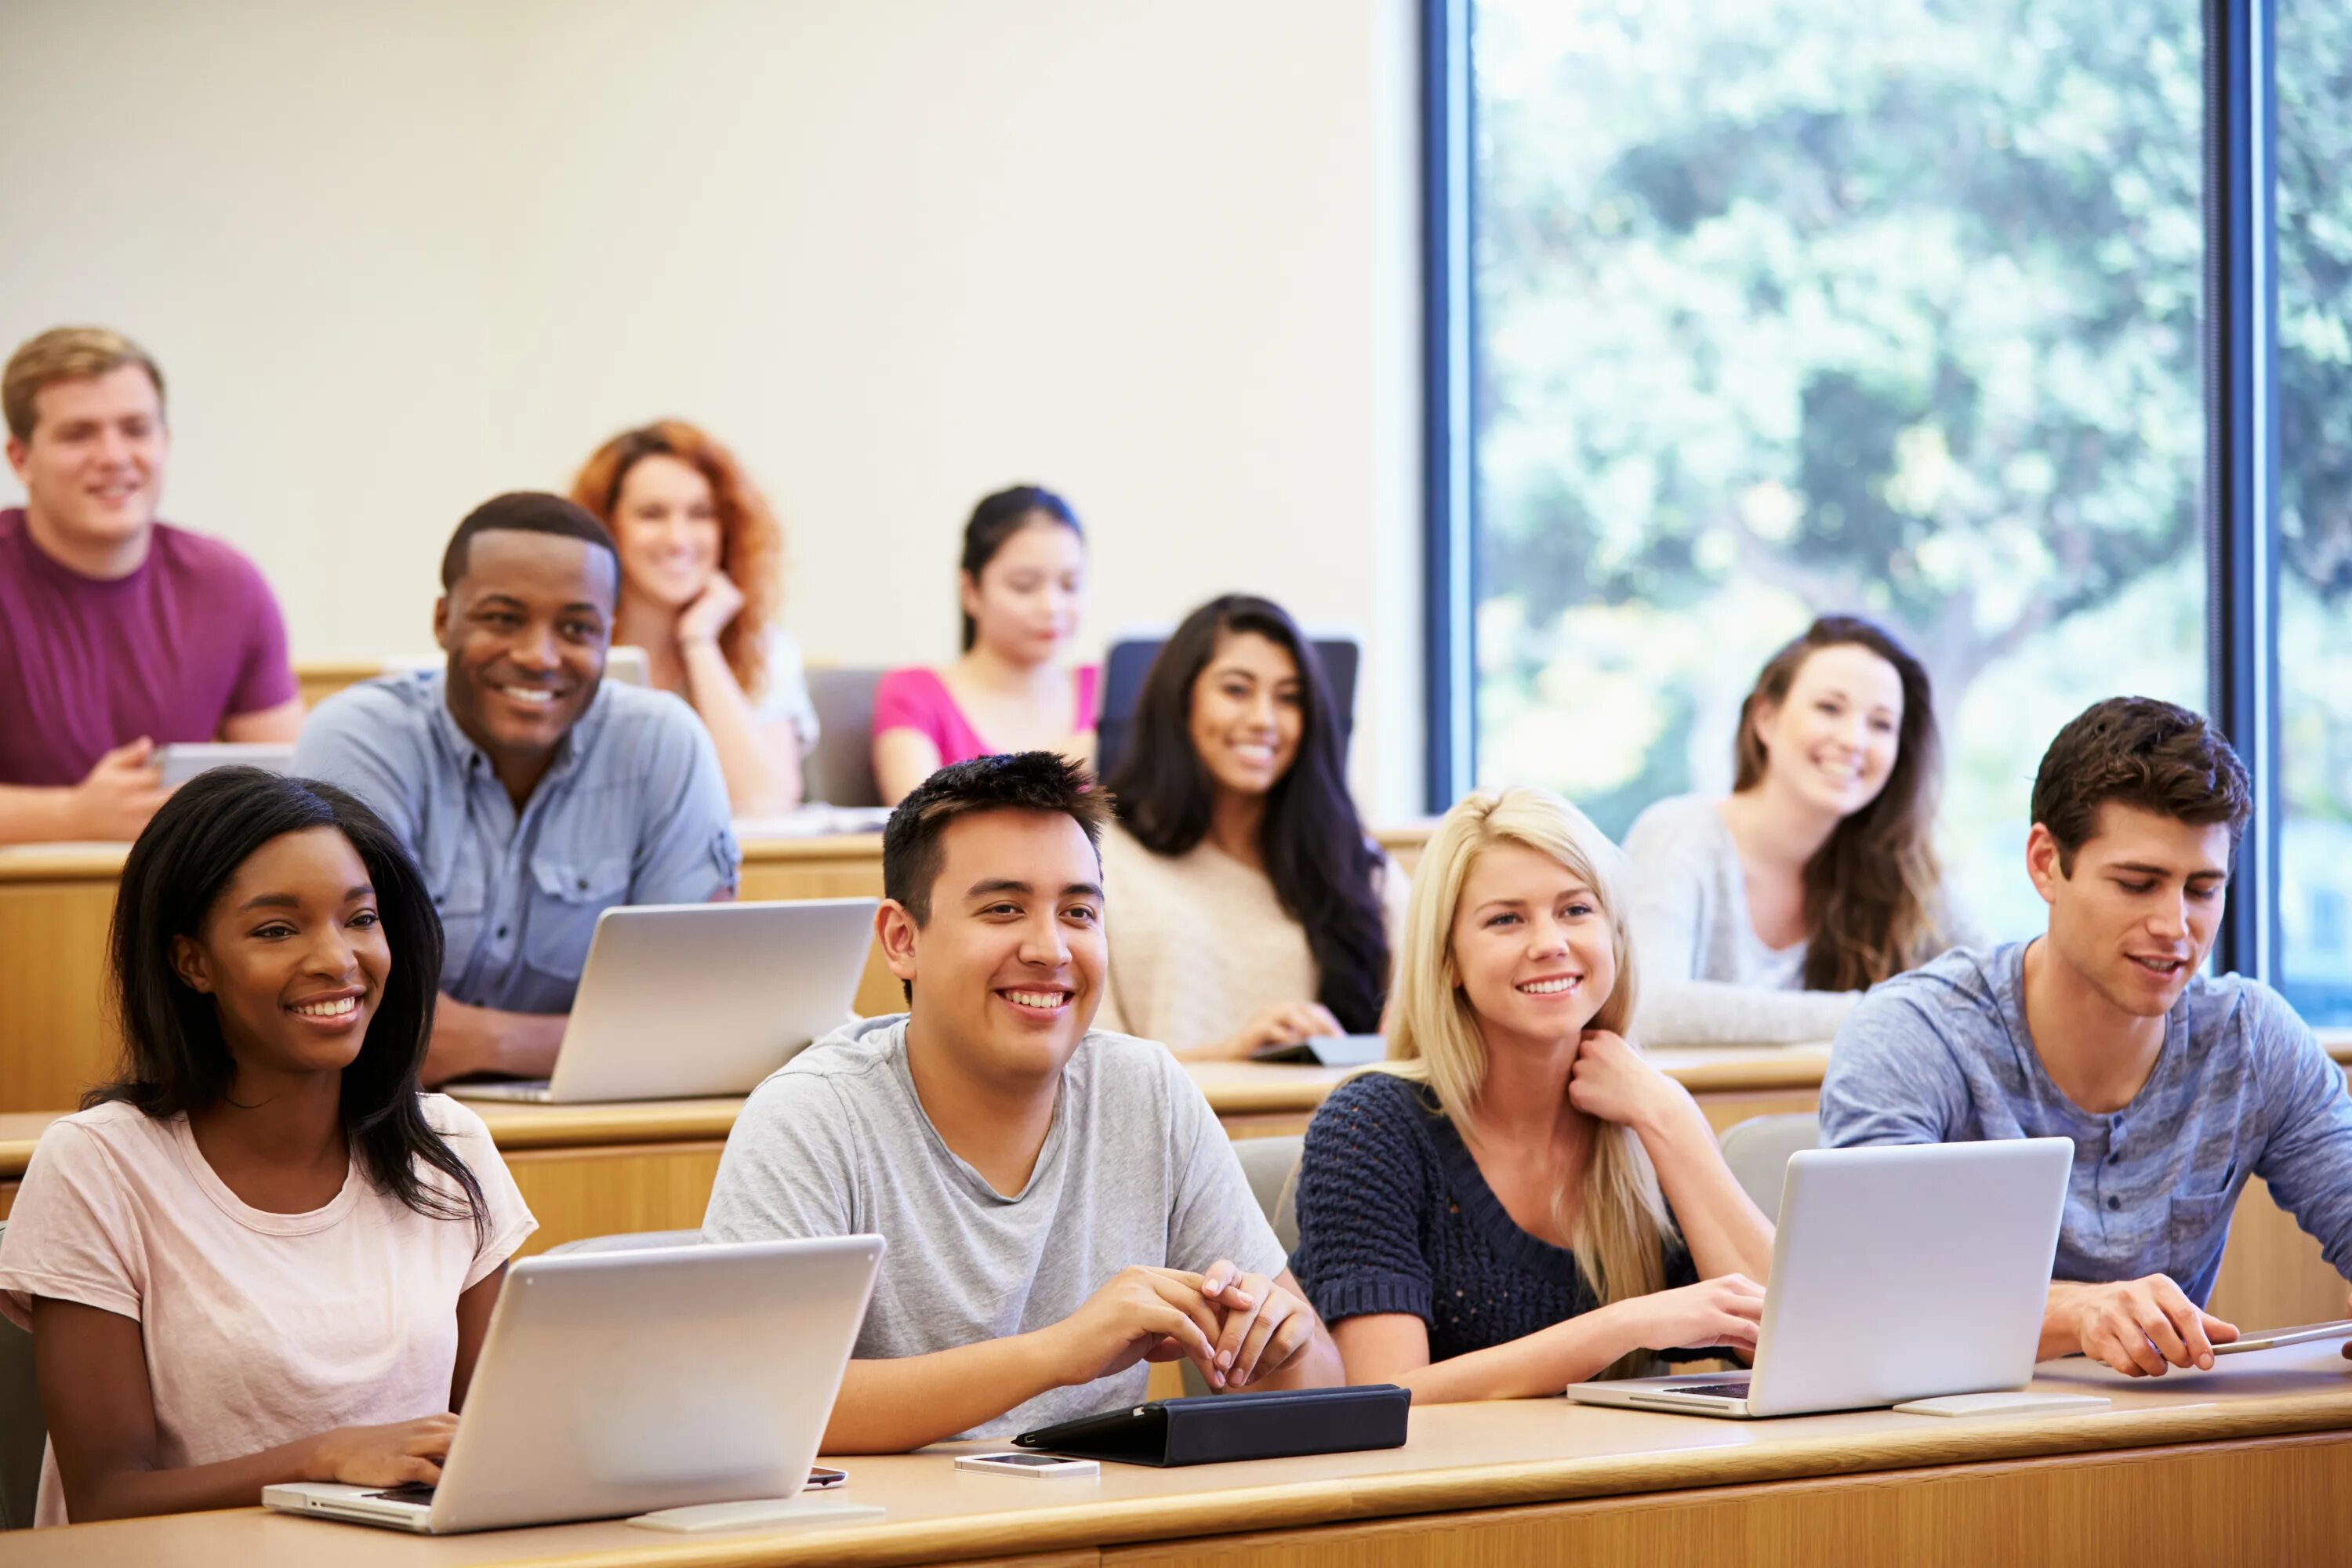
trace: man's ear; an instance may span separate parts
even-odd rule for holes
[[[449,596],[445,594],[436,597],[433,612],[433,632],[435,642],[446,651],[449,651],[449,626],[450,606]]]
[[[910,985],[916,977],[916,938],[919,929],[910,911],[896,900],[885,899],[881,903],[876,916],[875,936],[890,973]]]
[[[210,994],[214,989],[209,972],[209,962],[202,948],[190,936],[175,935],[171,940],[170,961],[176,974],[190,988],[201,994]]]
[[[2029,877],[2046,904],[2053,904],[2058,886],[2069,878],[2063,868],[2061,847],[2045,825],[2037,822],[2031,829],[2026,848],[2026,862]]]
[[[5,442],[5,454],[10,468],[20,481],[24,480],[29,452],[28,444],[11,435]]]

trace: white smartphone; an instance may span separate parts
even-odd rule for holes
[[[2213,1344],[2212,1349],[2216,1356],[2331,1339],[2352,1340],[2352,1321],[2338,1321],[2320,1324],[2261,1331],[2245,1335],[2233,1342]]]
[[[1095,1460],[1066,1458],[1058,1456],[1027,1452],[1002,1452],[956,1457],[955,1465],[958,1468],[1035,1477],[1077,1478],[1099,1475],[1099,1466]]]

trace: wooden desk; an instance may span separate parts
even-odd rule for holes
[[[315,709],[320,703],[349,687],[386,674],[386,661],[382,658],[370,659],[317,660],[299,661],[295,667],[299,694],[307,709]]]
[[[847,1499],[885,1506],[887,1518],[857,1525],[681,1540],[606,1522],[435,1539],[243,1510],[21,1533],[7,1540],[13,1568],[151,1563],[183,1568],[449,1568],[457,1564],[547,1568],[750,1568],[752,1564],[1002,1563],[1144,1566],[1203,1562],[1291,1568],[1375,1563],[1826,1565],[1898,1563],[1924,1567],[2047,1563],[2079,1568],[2343,1562],[2352,1527],[2352,1378],[2332,1343],[2254,1353],[2201,1373],[2135,1384],[2089,1366],[2040,1379],[2037,1387],[2109,1394],[2112,1410],[2039,1419],[1948,1420],[1876,1411],[1745,1424],[1579,1406],[1558,1400],[1417,1409],[1402,1449],[1167,1470],[1106,1464],[1099,1479],[1048,1482],[955,1471],[946,1447],[909,1456],[846,1459]]]
[[[474,1101],[541,1226],[525,1253],[583,1237],[632,1231],[692,1228],[700,1224],[722,1147],[742,1102],[736,1098],[558,1107]],[[1332,1069],[1233,1063],[1195,1065],[1190,1069],[1233,1136],[1244,1137],[1298,1128],[1343,1074]],[[1669,1069],[1687,1083],[1774,1084],[1794,1069],[1777,1052],[1689,1052]],[[0,1218],[4,1218],[40,1133],[61,1111],[0,1114]]]
[[[117,1041],[105,1003],[107,933],[126,847],[118,845],[0,847],[0,1113],[70,1110],[86,1086],[110,1076]],[[760,900],[881,896],[880,835],[854,835],[744,840],[740,896]],[[855,1005],[865,1015],[897,1011],[903,1006],[902,994],[877,951],[870,951]],[[1432,825],[1419,822],[1377,835],[1409,870]]]
[[[1754,1115],[1813,1111],[1829,1056],[1827,1044],[1794,1046],[1662,1048],[1649,1052],[1651,1058],[1692,1091],[1717,1131]],[[1301,1133],[1322,1100],[1352,1069],[1237,1062],[1193,1062],[1187,1067],[1234,1137]],[[2345,1051],[2352,1058],[2352,1039],[2347,1039]]]
[[[581,1237],[632,1231],[694,1228],[700,1224],[723,1145],[741,1101],[725,1099],[558,1108],[475,1102],[541,1225],[525,1253]],[[2237,1209],[2210,1306],[2216,1314],[2251,1329],[2347,1317],[2347,1286],[2322,1257],[2319,1246],[2269,1198],[2263,1183],[2250,1182]],[[1811,1110],[1827,1054],[1821,1047],[1658,1051],[1667,1071],[1692,1090],[1717,1131],[1750,1115]],[[1337,1069],[1246,1063],[1199,1063],[1189,1068],[1232,1137],[1244,1138],[1297,1131],[1345,1072]],[[56,1112],[0,1114],[0,1218],[5,1218],[34,1143]]]

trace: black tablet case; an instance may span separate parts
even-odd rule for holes
[[[1013,1439],[1016,1446],[1075,1457],[1163,1467],[1366,1450],[1403,1446],[1411,1399],[1408,1390],[1391,1384],[1336,1388],[1182,1397],[1156,1401],[1024,1433]]]

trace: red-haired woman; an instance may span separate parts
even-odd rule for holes
[[[762,498],[727,447],[689,424],[667,419],[614,437],[589,459],[572,483],[572,500],[604,521],[615,540],[622,574],[614,642],[645,648],[654,685],[686,698],[711,733],[736,816],[758,817],[788,811],[801,803],[802,759],[818,732],[796,642],[774,621],[781,597],[782,530]]]

